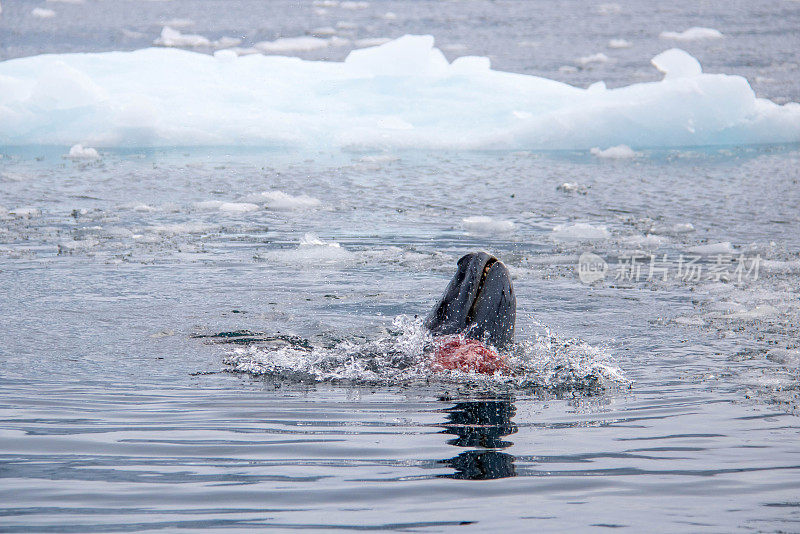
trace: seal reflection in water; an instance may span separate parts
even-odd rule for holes
[[[466,254],[458,262],[458,268],[440,300],[425,321],[425,325],[434,335],[439,336],[434,354],[433,367],[439,370],[458,370],[490,374],[509,370],[505,357],[497,351],[509,347],[513,342],[516,312],[516,301],[508,268],[495,257],[484,252]]]
[[[476,448],[480,449],[466,451],[453,458],[440,462],[456,470],[455,472],[441,477],[474,480],[485,480],[517,476],[514,464],[515,457],[509,454],[494,449],[510,448],[512,442],[501,439],[516,432],[518,427],[511,421],[515,413],[515,408],[511,398],[500,398],[488,400],[459,402],[447,410],[447,422],[441,425],[446,429],[442,433],[453,434],[456,438],[448,440],[448,444],[459,447]]]

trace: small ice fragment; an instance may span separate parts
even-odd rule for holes
[[[391,154],[381,154],[379,155],[370,155],[364,156],[359,159],[360,162],[369,163],[389,163],[397,161],[400,159],[398,156]]]
[[[339,4],[338,0],[314,0],[313,5],[319,7],[335,7]]]
[[[383,15],[383,19],[388,21],[389,20],[395,20],[397,19],[397,15],[393,12],[387,12]]]
[[[363,1],[344,1],[339,4],[339,7],[344,9],[355,10],[364,9],[369,7],[369,2]]]
[[[640,153],[636,152],[626,145],[618,145],[602,150],[598,147],[591,148],[590,153],[597,157],[607,159],[627,159],[634,158],[640,155]]]
[[[336,27],[341,30],[354,30],[358,28],[358,24],[354,22],[348,21],[340,21],[336,23]]]
[[[98,159],[99,155],[96,149],[84,146],[80,144],[76,144],[71,147],[67,156],[66,157],[73,159],[84,159],[88,160],[93,159]]]
[[[700,245],[688,248],[687,251],[696,254],[704,254],[708,255],[717,254],[731,254],[736,252],[730,242],[720,242],[718,243],[713,243],[704,245]]]
[[[570,65],[566,65],[559,67],[558,71],[561,73],[574,73],[578,71],[579,70],[575,67]]]
[[[249,203],[245,203],[223,202],[219,207],[220,211],[233,214],[249,213],[260,209],[257,204]]]
[[[19,207],[8,211],[9,214],[18,218],[24,218],[29,219],[35,217],[41,216],[41,210],[37,208],[31,207]]]
[[[624,39],[611,39],[608,43],[608,47],[614,49],[619,49],[630,48],[632,45],[632,43]]]
[[[40,8],[36,7],[31,11],[31,15],[37,18],[43,19],[47,19],[55,17],[56,13],[52,9]]]
[[[232,37],[224,36],[214,41],[210,44],[217,49],[222,49],[234,47],[239,45],[242,43],[242,39]]]
[[[322,240],[314,233],[307,233],[300,239],[299,243],[300,247],[318,247],[316,246],[325,247],[340,248],[340,244],[336,242],[326,242]]]
[[[699,76],[702,72],[702,68],[698,60],[683,50],[677,48],[673,48],[659,54],[651,59],[651,63],[661,72],[665,74],[665,79],[669,79]]]
[[[555,188],[559,191],[566,193],[575,193],[585,195],[588,193],[588,187],[584,185],[576,183],[565,182]]]
[[[266,208],[274,210],[293,210],[308,209],[318,207],[321,203],[318,199],[305,195],[293,196],[281,191],[273,190],[246,196],[244,199],[250,202],[263,202]]]
[[[270,53],[300,52],[316,50],[328,47],[330,43],[327,39],[321,39],[316,37],[304,36],[297,37],[279,38],[273,41],[264,41],[256,43],[253,47],[263,52]]]
[[[508,220],[495,220],[486,216],[473,216],[462,219],[463,226],[466,230],[472,233],[486,234],[501,233],[508,233],[513,231],[515,226],[513,222]]]
[[[598,53],[590,55],[581,57],[576,60],[578,64],[584,67],[596,63],[604,63],[609,61],[609,57],[602,53]]]
[[[577,240],[586,240],[607,239],[610,235],[606,226],[596,226],[586,223],[577,223],[570,225],[566,224],[557,226],[553,229],[551,234],[553,238],[566,241]]]
[[[722,33],[715,29],[704,27],[692,27],[682,32],[664,31],[660,33],[659,37],[663,39],[677,40],[682,42],[702,40],[713,39],[719,39],[723,37]]]
[[[391,41],[391,38],[383,37],[377,37],[375,38],[369,38],[359,39],[354,42],[355,48],[362,48],[378,46],[382,45]]]
[[[693,224],[689,223],[677,223],[671,226],[660,225],[662,226],[655,226],[650,229],[650,233],[655,234],[679,234],[690,233],[695,231]]]
[[[209,39],[200,35],[192,34],[183,34],[179,31],[168,26],[164,26],[161,33],[160,37],[154,40],[153,44],[158,46],[171,47],[206,47],[211,45]]]
[[[604,3],[597,6],[595,10],[598,14],[604,15],[619,14],[622,10],[622,6],[617,3]]]
[[[735,312],[728,315],[724,315],[723,318],[729,318],[745,320],[745,321],[749,320],[764,319],[778,314],[778,310],[770,305],[765,304],[761,305],[757,305],[754,309],[750,310]]]

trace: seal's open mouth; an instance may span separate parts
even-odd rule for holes
[[[499,348],[506,346],[513,341],[516,303],[507,267],[495,257],[483,252],[466,254],[458,263],[458,269],[438,304],[427,318],[426,325],[436,335],[462,334],[467,337],[487,342]]]

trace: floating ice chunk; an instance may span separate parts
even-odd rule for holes
[[[495,220],[486,216],[473,216],[462,219],[463,226],[468,232],[480,234],[509,233],[513,231],[515,227],[514,222],[507,220]]]
[[[558,71],[562,73],[574,73],[578,71],[579,70],[575,67],[571,65],[564,65],[559,67]]]
[[[41,210],[37,208],[33,207],[19,207],[9,211],[8,214],[18,218],[23,218],[28,219],[40,216],[41,214]]]
[[[260,208],[257,204],[249,203],[224,202],[218,207],[220,211],[232,214],[238,214],[247,213],[259,210]]]
[[[314,0],[313,5],[319,7],[335,7],[339,5],[339,4],[338,0]]]
[[[222,49],[229,48],[237,46],[242,43],[242,39],[225,36],[211,42],[211,46],[217,49]]]
[[[293,196],[281,191],[273,190],[275,191],[266,191],[259,193],[246,196],[244,200],[257,203],[264,203],[266,208],[274,210],[298,210],[314,208],[320,206],[321,202],[317,199],[306,195]]]
[[[336,27],[339,29],[344,30],[354,30],[358,28],[359,27],[357,23],[349,21],[340,21],[336,23]]]
[[[565,182],[556,187],[557,190],[566,193],[575,193],[585,195],[588,193],[588,187],[584,185],[577,183]]]
[[[363,1],[343,1],[339,3],[339,7],[345,9],[354,10],[365,9],[369,7],[369,2]]]
[[[382,17],[383,19],[388,21],[395,20],[399,17],[393,12],[386,12]]]
[[[665,237],[651,234],[644,235],[635,235],[626,237],[621,241],[624,245],[642,248],[650,250],[655,249],[669,242],[669,239]]]
[[[598,147],[591,148],[590,153],[594,156],[606,159],[627,159],[634,158],[640,155],[640,153],[636,152],[626,145],[618,145],[602,150]]]
[[[399,161],[400,157],[393,154],[380,154],[378,155],[369,155],[359,158],[359,161],[365,163],[389,163]]]
[[[707,255],[718,254],[731,254],[735,252],[735,250],[730,242],[720,242],[718,243],[714,243],[703,245],[695,246],[687,248],[687,252],[695,254]]]
[[[279,38],[273,41],[264,41],[256,43],[253,47],[267,53],[278,53],[297,52],[317,50],[328,47],[331,43],[326,39],[321,39],[316,37],[304,36],[295,37]]]
[[[203,36],[195,34],[184,34],[179,31],[168,26],[164,26],[161,33],[160,37],[153,41],[154,45],[168,47],[207,47],[211,46],[209,39]]]
[[[434,48],[434,40],[432,36],[417,36],[407,35],[379,46],[352,51],[345,60],[345,66],[356,73],[374,76],[427,76],[446,75],[449,65],[444,55],[438,49]]]
[[[97,159],[100,157],[96,149],[84,146],[80,144],[74,144],[70,149],[67,157],[71,159],[81,159],[88,160]]]
[[[161,234],[177,235],[186,234],[203,234],[212,231],[215,227],[208,224],[193,222],[195,223],[180,223],[161,225],[157,225],[146,227],[149,231]]]
[[[334,36],[338,32],[335,28],[328,26],[322,27],[317,28],[307,31],[308,34],[314,37],[323,38]]]
[[[579,240],[588,240],[607,239],[610,235],[606,226],[596,226],[586,223],[577,223],[569,225],[567,224],[556,226],[551,233],[552,237],[558,240],[568,241]]]
[[[800,142],[800,104],[779,105],[756,96],[744,77],[715,74],[675,77],[674,72],[687,72],[682,63],[666,66],[668,79],[601,91],[598,85],[588,90],[540,77],[491,70],[486,59],[457,59],[450,65],[429,36],[407,36],[380,46],[352,51],[345,62],[304,61],[297,58],[255,55],[235,59],[168,48],[93,54],[52,54],[0,61],[0,146],[88,144],[95,147],[248,145],[323,150],[354,147],[363,150],[435,149],[578,150],[619,145],[655,147],[701,146]],[[232,53],[243,54],[253,50],[235,49]]]
[[[614,49],[621,49],[630,48],[632,45],[632,43],[624,39],[611,39],[608,43],[607,47]]]
[[[378,46],[385,44],[393,40],[391,38],[383,37],[378,37],[374,38],[369,38],[359,39],[354,42],[354,46],[358,48],[362,48]]]
[[[31,11],[31,15],[37,18],[44,19],[54,18],[56,14],[53,10],[45,8],[40,8],[36,7]]]
[[[684,78],[698,76],[702,74],[702,68],[699,62],[692,56],[680,49],[673,48],[659,54],[650,61],[659,71],[665,74],[665,79]]]
[[[590,55],[581,57],[576,60],[578,64],[585,67],[586,66],[597,63],[605,63],[609,61],[609,57],[602,53],[597,53]]]
[[[738,319],[747,321],[751,320],[764,319],[776,316],[779,312],[779,310],[773,306],[765,304],[758,305],[754,308],[749,310],[735,312],[728,315],[724,315],[723,318]]]
[[[718,39],[723,37],[722,33],[715,29],[704,27],[692,27],[682,32],[665,31],[660,33],[659,38],[666,39],[675,40],[684,42],[689,41],[712,39]]]
[[[670,235],[690,233],[695,231],[695,227],[690,223],[677,223],[671,226],[659,225],[655,226],[649,230],[653,234]]]
[[[622,12],[622,6],[617,3],[604,3],[597,6],[595,10],[598,14],[605,15],[617,14]]]
[[[299,244],[301,247],[306,246],[326,246],[331,247],[338,248],[340,247],[339,243],[333,242],[326,242],[320,239],[316,234],[312,233],[307,233],[300,239]]]

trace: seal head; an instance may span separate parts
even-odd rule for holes
[[[462,335],[467,338],[487,343],[499,349],[509,346],[513,341],[516,312],[516,301],[508,268],[495,257],[484,252],[466,254],[458,262],[458,268],[440,300],[425,321],[425,325],[434,335]]]

